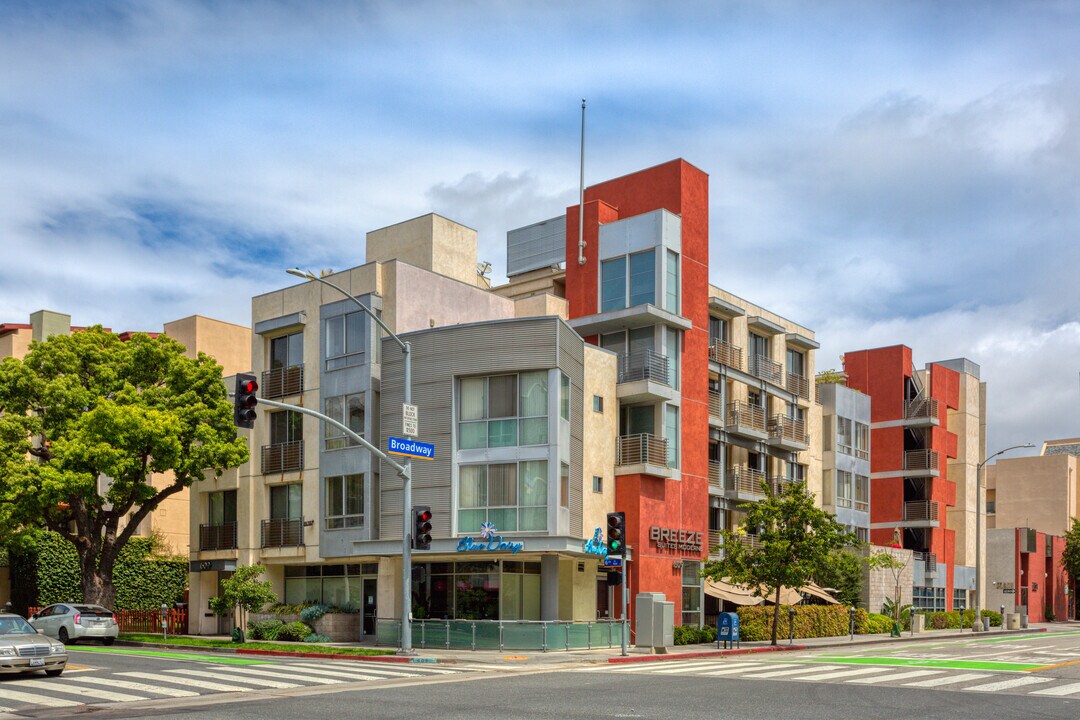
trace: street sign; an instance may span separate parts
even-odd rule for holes
[[[622,557],[611,557],[609,556],[604,558],[603,566],[607,567],[622,568]]]
[[[1015,594],[1015,588],[1004,588],[1002,591],[1003,594]]]
[[[403,403],[402,407],[403,427],[403,435],[414,438],[418,436],[418,409],[415,404]]]
[[[415,440],[390,437],[388,441],[387,453],[429,460],[434,459],[434,444],[424,443]]]

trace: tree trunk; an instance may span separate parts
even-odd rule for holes
[[[773,646],[777,645],[777,640],[778,622],[780,611],[780,595],[781,589],[778,584],[775,595],[774,612],[772,627],[772,634],[771,643]]]
[[[92,550],[80,548],[80,557],[81,583],[84,603],[100,605],[110,610],[115,610],[115,589],[112,579],[112,561],[102,568],[98,561],[98,554]]]

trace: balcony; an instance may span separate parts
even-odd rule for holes
[[[710,460],[708,463],[708,469],[709,489],[711,494],[722,495],[723,493],[724,482],[722,468],[719,462]]]
[[[670,475],[667,458],[668,443],[666,439],[642,432],[641,434],[619,436],[617,444],[616,475],[637,474],[645,474],[666,477]]]
[[[237,523],[235,521],[221,524],[204,524],[199,526],[199,551],[229,550],[237,548]]]
[[[765,474],[758,470],[744,466],[735,466],[728,469],[725,485],[724,496],[736,501],[747,501],[752,502],[764,499],[765,493],[762,485],[766,478]]]
[[[715,425],[719,427],[723,425],[723,411],[722,396],[720,392],[710,390],[708,395],[709,415],[710,424]]]
[[[261,524],[261,548],[269,548],[300,547],[305,546],[303,530],[304,524],[303,518],[297,519],[271,519],[263,520]]]
[[[739,535],[738,540],[740,544],[748,548],[755,549],[759,549],[763,547],[763,545],[757,535],[749,534]]]
[[[938,400],[931,398],[921,398],[904,403],[904,426],[929,426],[940,425],[939,405]]]
[[[939,453],[933,450],[924,449],[905,452],[903,461],[905,474],[916,477],[934,476],[940,476]]]
[[[707,534],[708,540],[708,560],[720,560],[723,556],[723,551],[721,547],[722,539],[720,530],[716,529],[709,529]]]
[[[810,394],[810,382],[807,378],[797,374],[788,372],[786,380],[786,387],[788,391],[805,400],[809,400]]]
[[[782,365],[773,361],[769,358],[761,355],[751,355],[749,358],[749,370],[751,374],[761,379],[778,386],[783,386],[783,370]]]
[[[903,504],[902,518],[905,526],[916,527],[939,527],[939,503],[934,501],[908,501]]]
[[[621,402],[632,403],[669,401],[676,398],[677,393],[671,386],[672,380],[670,362],[667,357],[652,350],[642,350],[618,355],[618,375],[617,396]]]
[[[275,398],[301,394],[303,390],[304,376],[304,365],[295,365],[295,366],[276,368],[262,373],[262,379],[260,389],[265,398]]]
[[[768,438],[765,409],[741,401],[736,401],[728,404],[725,431],[742,435],[759,440],[764,440]]]
[[[769,445],[792,452],[798,452],[808,449],[809,441],[805,426],[805,421],[796,420],[782,414],[776,414],[770,420],[768,426],[769,437],[767,441]]]
[[[302,440],[263,446],[261,454],[261,473],[265,475],[302,470],[304,462],[304,444]]]
[[[710,361],[741,371],[742,367],[742,349],[718,339],[710,339],[709,352],[709,357]]]

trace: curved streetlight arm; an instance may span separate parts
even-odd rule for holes
[[[1027,448],[1028,449],[1036,447],[1033,443],[1026,443],[1009,447],[995,453],[985,458],[982,462],[978,464],[978,467],[983,467],[991,460],[1007,452],[1017,449]]]
[[[333,288],[352,300],[374,320],[380,328],[400,346],[403,350],[408,351],[407,343],[401,340],[376,314],[372,309],[362,303],[355,297],[337,285],[308,271],[304,271],[297,268],[286,269],[286,273],[299,277],[318,282]]]

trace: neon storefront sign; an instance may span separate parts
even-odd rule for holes
[[[608,549],[603,539],[603,532],[601,528],[597,527],[592,538],[583,543],[583,552],[604,557],[608,556]]]
[[[504,540],[503,536],[499,534],[494,524],[489,522],[485,522],[481,524],[479,541],[469,536],[462,538],[457,545],[457,552],[461,553],[468,552],[509,552],[514,555],[524,548],[524,543],[510,540]]]

